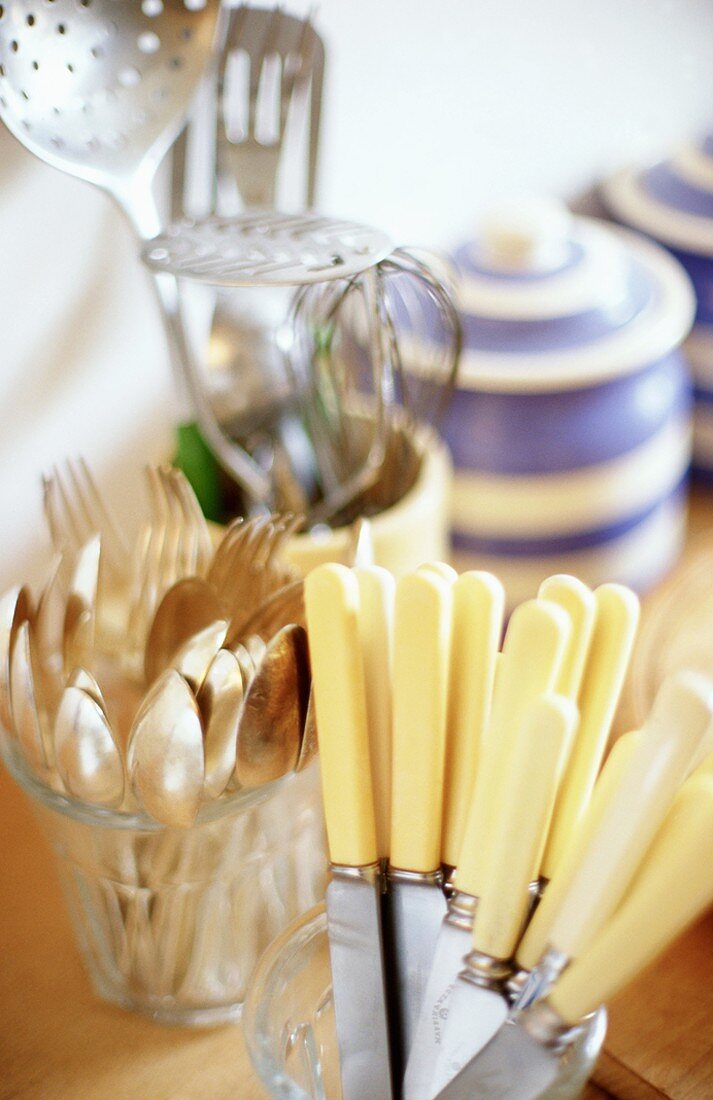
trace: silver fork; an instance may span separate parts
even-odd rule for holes
[[[303,108],[309,91],[309,144],[307,162],[306,195],[308,208],[314,204],[319,137],[324,59],[324,46],[308,17],[302,20],[279,9],[256,8],[242,5],[228,11],[219,57],[217,80],[216,143],[217,174],[219,183],[229,179],[235,182],[245,206],[274,207],[278,171],[293,104],[301,98]]]
[[[79,456],[76,460],[66,458],[63,471],[56,465],[51,474],[42,478],[44,508],[54,549],[57,553],[65,555],[70,563],[94,534],[100,535],[105,564],[113,580],[125,581],[130,573],[130,550],[114,518],[106,506],[92,474],[85,460]]]
[[[149,627],[158,604],[167,590],[185,575],[205,575],[212,552],[208,529],[192,489],[181,472],[169,467],[158,468],[148,467],[146,473],[149,502],[149,518],[140,532],[135,557],[135,578],[128,627],[131,661],[140,661]]]
[[[207,578],[215,589],[231,622],[231,627],[250,617],[269,595],[294,579],[297,573],[281,559],[281,552],[287,539],[300,526],[301,517],[288,515],[278,516],[259,516],[246,522],[237,522],[231,525],[218,548]]]

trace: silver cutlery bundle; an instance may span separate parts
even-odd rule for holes
[[[36,605],[26,588],[13,588],[0,602],[0,751],[12,775],[28,793],[54,847],[78,942],[99,996],[172,1023],[209,1024],[237,1016],[257,956],[284,927],[323,897],[326,863],[315,769],[308,766],[317,750],[301,583],[283,558],[284,545],[299,521],[295,516],[265,516],[233,523],[215,543],[184,475],[171,468],[147,469],[148,512],[133,545],[113,520],[85,463],[69,462],[45,481],[45,508],[57,557]]]
[[[605,584],[593,591],[571,576],[555,575],[511,615],[500,649],[504,595],[498,580],[486,573],[457,574],[436,562],[394,582],[382,571],[325,564],[309,574],[305,589],[326,820],[332,871],[326,906],[343,1097],[402,1097],[406,1100],[536,1097],[554,1089],[568,1055],[601,1004],[631,979],[713,899],[710,851],[713,838],[713,682],[695,673],[679,673],[663,685],[643,729],[623,735],[605,759],[606,747],[636,632],[639,602],[626,587]]]
[[[303,620],[302,583],[281,556],[286,541],[301,521],[295,517],[264,516],[231,524],[216,547],[190,486],[177,469],[147,469],[149,514],[129,552],[84,463],[75,462],[45,480],[45,507],[56,554],[55,564],[35,609],[26,588],[13,588],[0,603],[3,626],[0,687],[4,725],[25,760],[43,782],[88,804],[146,812],[153,820],[171,827],[191,827],[203,803],[242,788],[253,788],[305,767],[314,753],[308,655]]]

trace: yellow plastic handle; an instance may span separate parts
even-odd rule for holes
[[[322,787],[330,856],[333,863],[361,867],[378,859],[373,803],[367,710],[359,630],[359,585],[354,573],[342,565],[329,563],[316,567],[305,580],[305,602],[319,742]]]
[[[552,925],[570,882],[591,837],[599,826],[604,813],[628,769],[642,737],[641,731],[632,731],[619,738],[608,757],[598,779],[589,805],[579,828],[566,850],[553,879],[549,882],[519,945],[516,960],[519,969],[532,970],[545,952],[550,938]]]
[[[455,584],[458,578],[458,573],[452,566],[445,562],[429,561],[421,564],[418,568],[418,572],[424,572],[434,574],[451,584]]]
[[[513,745],[522,715],[527,706],[541,695],[552,691],[558,677],[571,627],[569,618],[562,608],[548,601],[538,599],[524,602],[512,614],[498,663],[492,706],[471,804],[467,818],[457,865],[458,889],[479,897],[484,877],[484,868],[487,863],[492,824],[496,819],[504,785],[508,780]]]
[[[517,730],[507,782],[504,786],[497,819],[493,821],[488,847],[488,862],[476,912],[473,934],[473,949],[500,959],[509,959],[520,936],[529,906],[529,887],[536,874],[543,838],[549,825],[562,766],[578,717],[577,705],[565,696],[551,694],[540,697],[524,710]]]
[[[564,971],[548,1000],[566,1023],[574,1023],[618,992],[665,949],[713,900],[713,777],[700,775],[685,783],[621,906],[582,956]]]
[[[594,594],[590,588],[577,578],[566,574],[558,574],[548,577],[540,586],[538,595],[559,605],[568,613],[572,622],[572,630],[556,687],[557,692],[577,702],[595,621],[596,600]]]
[[[391,811],[391,752],[392,702],[391,685],[395,580],[387,570],[378,566],[355,568],[360,594],[359,626],[365,680],[374,807],[379,858],[388,858]]]
[[[700,763],[698,763],[693,774],[697,776],[700,775],[708,775],[713,776],[713,751],[705,755]]]
[[[633,592],[621,585],[607,584],[595,589],[596,612],[593,632],[579,696],[580,724],[558,797],[551,831],[543,858],[542,875],[551,879],[570,839],[578,827],[590,798],[602,762],[633,646],[639,615],[639,601]]]
[[[453,586],[453,616],[447,724],[442,859],[444,864],[453,866],[457,863],[466,819],[472,800],[479,756],[490,709],[496,658],[501,635],[504,606],[504,588],[491,573],[471,571],[463,574]]]
[[[713,714],[713,682],[700,674],[685,672],[675,674],[663,682],[644,728],[641,742],[628,770],[602,818],[595,835],[591,837],[552,926],[550,944],[570,958],[576,958],[585,949],[619,904],[665,816],[677,791],[687,774]]]
[[[433,571],[420,570],[400,578],[396,590],[394,632],[392,787],[392,810],[390,861],[395,868],[428,873],[440,867],[440,848],[445,741],[446,700],[451,623],[451,584]]]

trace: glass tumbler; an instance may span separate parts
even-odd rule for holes
[[[243,1026],[248,1049],[257,1072],[271,1097],[281,1100],[342,1100],[332,997],[326,918],[323,906],[318,906],[283,932],[262,957],[257,967],[246,999]],[[562,1058],[559,1077],[547,1094],[549,1100],[566,1100],[579,1096],[595,1064],[606,1030],[606,1014],[603,1008],[590,1017]]]
[[[202,807],[191,829],[169,829],[138,813],[107,810],[81,803],[44,785],[28,769],[11,740],[0,735],[1,754],[12,775],[31,798],[36,813],[56,855],[59,875],[77,940],[92,986],[100,998],[173,1025],[211,1025],[240,1017],[249,979],[257,959],[272,939],[325,895],[327,864],[317,764],[252,791],[243,790]]]

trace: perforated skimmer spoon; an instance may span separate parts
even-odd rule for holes
[[[157,168],[181,127],[191,97],[210,57],[220,0],[7,0],[0,4],[0,117],[15,137],[42,161],[105,190],[115,199],[140,239],[150,239],[162,229],[152,187]],[[251,458],[227,440],[214,419],[184,336],[176,281],[164,276],[154,279],[174,368],[191,398],[200,428],[219,460],[256,500],[265,500],[269,492],[269,479]]]

